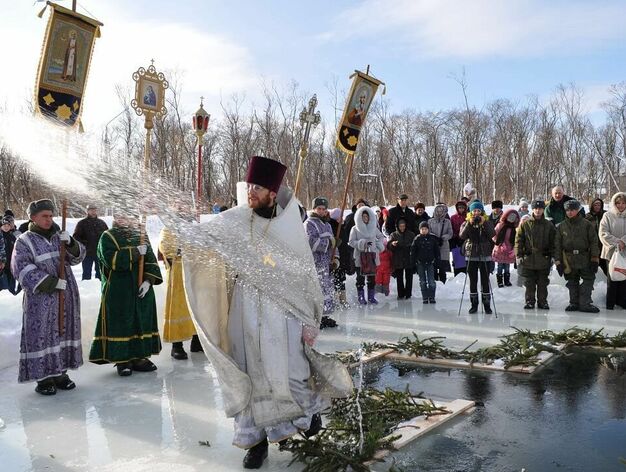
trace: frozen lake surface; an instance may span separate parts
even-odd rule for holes
[[[167,344],[160,355],[152,358],[159,369],[152,373],[135,373],[129,378],[120,378],[112,366],[99,366],[88,363],[70,374],[78,386],[71,392],[59,391],[56,396],[44,397],[35,393],[33,384],[17,384],[17,363],[21,322],[21,296],[14,297],[4,291],[0,293],[0,415],[5,425],[0,427],[0,455],[3,470],[10,471],[210,471],[215,472],[240,470],[244,452],[232,446],[232,422],[222,412],[222,397],[211,366],[201,352],[191,354],[188,361],[173,361]],[[603,327],[610,334],[626,329],[626,310],[602,311],[598,314],[566,313],[567,294],[563,281],[553,272],[549,288],[551,311],[523,310],[523,288],[511,287],[494,290],[498,315],[468,315],[468,289],[461,313],[457,316],[464,278],[463,274],[438,287],[437,305],[422,305],[418,282],[414,279],[414,299],[396,301],[394,280],[390,297],[378,296],[380,305],[352,308],[336,313],[339,328],[323,330],[317,344],[318,349],[326,352],[357,347],[362,341],[397,341],[399,337],[415,331],[422,335],[446,336],[449,347],[463,348],[476,339],[479,345],[496,344],[500,335],[511,333],[511,326],[535,330],[548,329],[559,330],[576,325],[596,329]],[[83,327],[83,348],[88,352],[99,307],[99,281],[80,281]],[[415,380],[415,389],[440,398],[467,398],[462,378],[456,375],[446,381],[439,375],[428,381]],[[269,458],[263,469],[269,471],[285,470],[292,457],[271,446]],[[512,388],[504,373],[502,379],[492,383],[491,390],[505,388],[508,396],[528,402],[526,387]],[[459,435],[475,421],[489,422],[489,415],[478,413],[470,420],[466,418],[452,427]],[[428,454],[444,430],[439,430],[417,445],[420,455]],[[599,307],[603,308],[606,285],[600,273],[593,298]],[[566,395],[545,395],[545,401],[556,402],[566,409],[571,402]],[[411,462],[402,451],[407,471],[412,469],[410,464],[421,464],[419,470],[444,470],[430,467],[434,462]],[[348,298],[355,303],[356,291],[353,277],[348,280]],[[157,301],[161,312],[165,290],[163,285],[156,287]],[[466,454],[481,454],[485,446],[476,442]],[[545,464],[560,460],[556,450],[553,457],[546,453]],[[156,226],[150,233],[155,245],[158,232]],[[521,446],[518,441],[509,446],[517,451]],[[199,445],[198,441],[209,441],[210,447]],[[595,401],[607,403],[599,395]],[[513,418],[519,413],[509,411]],[[79,267],[74,272],[80,278]],[[290,470],[300,470],[295,464]]]

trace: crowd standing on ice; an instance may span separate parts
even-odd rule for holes
[[[338,326],[331,314],[350,305],[346,292],[347,276],[355,276],[358,305],[378,305],[377,296],[389,296],[391,279],[395,278],[397,299],[413,298],[413,277],[418,276],[423,304],[435,304],[437,282],[445,284],[450,274],[464,273],[470,300],[469,314],[476,314],[481,303],[485,314],[492,314],[492,273],[498,287],[511,287],[511,265],[525,289],[525,309],[549,310],[548,297],[549,274],[553,267],[565,279],[570,299],[565,311],[599,312],[591,297],[598,268],[607,276],[606,309],[626,308],[626,192],[614,194],[606,211],[604,201],[596,197],[585,214],[580,202],[555,186],[549,199],[521,200],[517,208],[504,209],[503,201],[492,201],[490,215],[470,184],[466,187],[451,216],[445,203],[437,202],[431,216],[421,201],[410,207],[408,194],[400,193],[393,208],[370,206],[365,198],[358,199],[346,217],[323,196],[315,198],[308,213],[282,183],[285,168],[279,162],[258,156],[251,159],[246,180],[247,203],[223,212],[204,225],[193,245],[185,244],[178,227],[165,225],[156,251],[138,225],[138,213],[115,211],[112,229],[107,227],[94,205],[87,206],[87,217],[79,222],[72,236],[55,224],[52,219],[57,209],[50,199],[32,201],[27,210],[29,220],[17,229],[13,212],[7,209],[0,223],[0,289],[24,296],[18,382],[36,381],[36,392],[46,396],[76,387],[66,371],[82,366],[80,290],[70,267],[82,263],[82,279],[101,278],[101,303],[88,361],[114,365],[120,377],[158,369],[149,358],[162,350],[153,286],[164,282],[158,260],[162,259],[166,274],[163,340],[172,344],[171,356],[178,361],[189,358],[182,343],[191,339],[190,351],[205,353],[214,366],[225,394],[225,412],[236,420],[234,444],[246,449],[245,468],[259,468],[267,456],[268,441],[278,443],[299,432],[311,437],[321,428],[320,412],[328,398],[309,381],[313,374],[335,379],[335,392],[347,391],[351,380],[343,367],[311,349],[320,330]],[[274,251],[276,244],[299,264],[284,264]],[[194,217],[182,207],[175,209],[181,222],[191,222]],[[236,253],[230,242],[234,231],[242,237]],[[209,254],[210,268],[199,253]],[[65,276],[58,275],[62,256]]]

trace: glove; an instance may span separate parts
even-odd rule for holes
[[[558,261],[556,263],[556,269],[559,275],[559,276],[563,277],[564,273],[564,269],[562,264]]]
[[[71,240],[71,236],[70,235],[67,231],[62,231],[59,233],[59,237],[60,241],[67,245],[70,245]]]
[[[151,286],[150,282],[146,281],[144,281],[139,288],[138,295],[139,298],[144,298]]]
[[[137,248],[138,251],[141,256],[144,256],[147,252],[147,245],[143,244],[144,245],[138,245]]]
[[[302,334],[302,338],[304,342],[310,346],[313,346],[317,337],[319,333],[319,328],[307,325],[303,326]]]
[[[595,261],[591,261],[590,263],[590,267],[593,273],[597,273],[599,266],[599,262]]]
[[[56,290],[66,290],[67,283],[66,280],[62,279],[58,279],[58,280],[55,287]]]

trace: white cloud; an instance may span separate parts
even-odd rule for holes
[[[176,70],[183,77],[183,106],[194,112],[198,105],[200,96],[206,97],[205,108],[218,108],[220,96],[244,91],[257,83],[253,60],[248,50],[229,38],[203,31],[195,26],[163,20],[155,21],[142,21],[126,18],[123,1],[99,4],[95,15],[104,25],[101,38],[96,41],[84,102],[83,121],[90,128],[106,122],[120,111],[121,107],[115,94],[115,85],[119,83],[133,89],[132,73],[140,66],[146,67],[150,65],[150,59],[155,59],[155,67],[162,72]],[[0,88],[7,92],[5,102],[12,109],[20,107],[32,97],[28,94],[34,87],[37,66],[47,18],[40,19],[35,16],[41,5],[32,6],[29,2],[10,2],[11,6],[4,5],[5,1],[0,1],[3,10],[10,8],[9,17],[0,30],[0,44],[4,44],[3,51],[4,72],[0,78]]]
[[[355,7],[342,12],[336,20],[333,30],[319,35],[320,40],[331,38],[337,41],[353,38],[371,38],[375,41],[389,41],[424,57],[480,58],[494,56],[534,57],[554,53],[578,52],[606,45],[606,41],[622,39],[626,36],[622,23],[626,12],[626,2],[548,2],[536,0],[367,0]]]

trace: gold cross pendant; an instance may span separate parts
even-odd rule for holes
[[[263,256],[263,264],[266,265],[270,265],[273,269],[276,265],[276,263],[277,262],[273,261],[271,253],[269,253]]]

